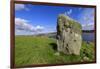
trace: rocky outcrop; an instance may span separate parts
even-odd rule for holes
[[[65,54],[72,54],[79,55],[80,53],[81,46],[82,40],[81,34],[82,32],[82,28],[80,24],[76,21],[63,14],[61,14],[58,16],[57,23],[57,48],[59,52],[63,52]]]

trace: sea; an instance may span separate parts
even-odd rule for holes
[[[84,32],[83,34],[82,32],[82,37],[83,41],[95,41],[95,33],[93,32]]]

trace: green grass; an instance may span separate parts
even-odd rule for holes
[[[57,51],[55,48],[56,44],[56,40],[52,38],[49,38],[45,36],[38,37],[34,36],[16,36],[15,39],[15,62],[16,66],[30,65],[35,64],[52,64],[67,63],[80,62],[84,61],[83,58],[85,56],[86,56],[90,59],[87,61],[93,61],[94,59],[94,47],[93,43],[90,43],[88,44],[85,42],[82,43],[81,53],[80,56],[72,55],[66,55],[62,53],[61,52],[59,56],[55,55],[54,55]]]

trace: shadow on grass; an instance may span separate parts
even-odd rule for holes
[[[55,43],[50,43],[49,45],[51,46],[53,50],[57,51],[57,44]]]

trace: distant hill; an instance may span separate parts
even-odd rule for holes
[[[53,32],[51,33],[47,33],[37,34],[37,36],[39,36],[46,35],[44,36],[48,35],[51,36],[52,35],[56,35],[57,33],[58,32]],[[92,33],[96,31],[92,30],[82,30],[83,33],[87,32],[85,33]]]
[[[94,39],[94,33],[93,35],[94,31],[95,30],[82,30],[82,37],[84,41],[93,41]],[[58,33],[54,32],[51,32],[53,33],[45,33],[33,35],[15,35],[18,36],[22,36],[20,37],[25,36],[38,36],[36,37],[40,36],[38,37],[45,36],[51,38],[55,38],[56,40],[56,34]]]
[[[56,36],[57,32],[53,32],[51,33],[47,33],[35,35],[38,36],[47,36],[51,38],[56,38]],[[95,31],[93,30],[82,30],[82,33],[93,33]]]
[[[82,32],[91,33],[95,32],[95,30],[82,30]]]
[[[16,35],[19,36],[47,36],[51,38],[56,38],[56,36],[57,32],[53,32],[49,33],[44,33],[33,35]],[[82,30],[83,33],[93,33],[95,31],[93,30]]]

